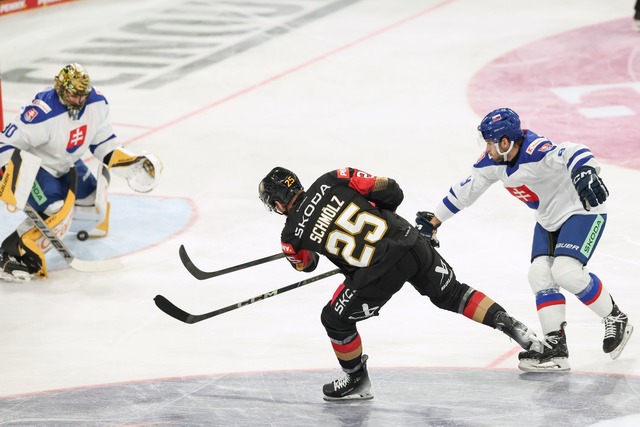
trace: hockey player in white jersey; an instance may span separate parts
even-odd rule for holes
[[[38,93],[30,105],[25,106],[12,123],[8,123],[0,135],[0,163],[2,179],[2,200],[10,206],[16,201],[9,189],[15,188],[20,177],[17,151],[21,150],[42,159],[40,165],[27,202],[42,216],[49,227],[60,238],[69,231],[79,232],[78,238],[103,237],[108,234],[109,208],[107,192],[111,171],[127,180],[131,188],[140,192],[148,192],[156,187],[162,170],[162,165],[156,156],[150,154],[136,155],[120,146],[111,126],[108,102],[104,96],[93,87],[88,73],[81,65],[74,63],[63,67],[54,79],[54,87]],[[50,247],[48,242],[30,220],[26,220],[1,243],[0,274],[27,279],[33,276],[47,278],[45,254]],[[90,153],[100,162],[96,175],[92,173],[82,160]]]
[[[633,330],[626,315],[622,313],[599,277],[589,272],[586,266],[597,246],[607,221],[606,198],[610,194],[599,175],[600,168],[594,156],[586,146],[569,142],[556,144],[530,130],[522,129],[518,115],[512,109],[502,108],[492,111],[483,118],[478,130],[487,149],[473,167],[470,176],[453,185],[430,216],[419,211],[416,221],[419,231],[437,245],[436,229],[445,221],[472,204],[494,183],[501,181],[508,192],[535,211],[536,223],[533,236],[531,259],[528,278],[535,297],[539,319],[548,346],[542,354],[528,351],[519,353],[519,368],[525,371],[562,371],[570,369],[565,331],[565,298],[560,288],[572,293],[603,320],[605,328],[603,351],[615,359],[620,355]]]

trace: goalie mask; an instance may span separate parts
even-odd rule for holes
[[[289,203],[295,195],[304,189],[297,176],[291,171],[285,168],[277,167],[270,171],[268,175],[260,182],[258,190],[260,199],[269,210],[282,214],[275,206],[275,202],[278,201],[285,205]]]
[[[67,108],[69,116],[74,120],[77,120],[81,109],[83,108],[92,89],[91,81],[87,72],[80,64],[72,63],[63,67],[54,80],[54,88],[62,104]]]

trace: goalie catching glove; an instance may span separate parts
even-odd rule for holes
[[[136,155],[129,152],[123,148],[118,148],[112,152],[111,157],[108,162],[108,168],[117,175],[126,179],[130,188],[137,192],[146,193],[151,191],[158,186],[160,177],[163,169],[163,165],[157,156],[146,152],[142,155]]]
[[[431,212],[421,211],[416,214],[416,227],[421,236],[427,239],[432,246],[436,248],[440,246],[439,241],[436,236],[438,226],[432,225],[431,220],[436,216]]]
[[[608,190],[594,168],[589,166],[582,166],[572,172],[571,177],[576,190],[585,210],[588,211],[593,207],[597,206],[605,202],[606,199],[609,194]]]

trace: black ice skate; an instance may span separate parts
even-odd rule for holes
[[[568,360],[568,350],[564,328],[567,322],[562,322],[560,330],[551,332],[545,336],[545,346],[542,353],[531,350],[519,353],[519,368],[526,372],[546,372],[567,371],[571,369]]]
[[[633,326],[629,323],[626,314],[621,312],[614,302],[612,311],[609,316],[602,319],[605,326],[605,333],[603,343],[603,350],[605,353],[609,353],[612,359],[617,359],[628,341],[633,331]]]
[[[367,400],[373,398],[371,391],[371,383],[368,374],[366,364],[368,356],[363,354],[361,359],[362,367],[358,372],[347,374],[342,378],[336,380],[331,383],[325,384],[323,388],[324,400],[329,401]]]
[[[34,276],[30,271],[29,267],[14,257],[3,251],[0,255],[0,280],[15,282],[23,282],[28,281]]]
[[[504,333],[518,343],[524,350],[531,350],[538,353],[542,353],[544,345],[531,330],[529,330],[527,326],[510,316],[506,312],[503,311],[496,313],[494,321],[496,328]]]

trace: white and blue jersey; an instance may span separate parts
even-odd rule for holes
[[[40,212],[55,201],[64,199],[68,186],[66,177],[72,166],[76,166],[78,174],[78,186],[76,194],[78,200],[86,197],[95,190],[95,180],[81,160],[89,151],[102,163],[106,155],[119,146],[110,121],[109,106],[105,97],[93,88],[90,93],[85,104],[79,113],[77,121],[72,119],[53,88],[38,93],[30,105],[23,107],[21,113],[17,115],[13,122],[8,123],[0,135],[0,165],[8,164],[15,147],[42,158],[41,169],[36,178],[37,198],[33,193],[28,202]]]
[[[512,162],[496,162],[485,152],[473,166],[470,176],[452,186],[449,192],[437,206],[434,212],[438,219],[443,222],[475,202],[492,184],[501,181],[508,192],[534,210],[537,223],[533,246],[532,258],[541,255],[567,255],[580,259],[586,263],[598,241],[606,221],[606,204],[601,204],[586,212],[579,198],[571,179],[571,172],[585,165],[594,167],[598,173],[600,168],[594,156],[586,146],[569,142],[564,142],[557,145],[529,130],[524,130],[525,137],[517,156]],[[579,222],[571,233],[561,233],[560,230],[570,218],[572,223]],[[588,235],[594,227],[598,228],[595,238],[588,242]],[[553,253],[548,253],[549,242],[555,248]]]
[[[587,212],[580,201],[570,176],[572,171],[582,166],[593,166],[598,173],[600,168],[594,156],[586,146],[569,142],[565,142],[557,145],[545,138],[537,135],[531,131],[525,129],[525,138],[515,162],[510,163],[493,161],[485,152],[473,167],[469,177],[453,185],[448,194],[436,208],[434,214],[443,222],[475,202],[494,182],[501,181],[508,192],[534,210],[537,222],[546,230],[552,232],[558,230],[565,221],[573,215],[606,214],[606,205],[602,204],[593,208]]]
[[[60,177],[69,172],[70,168],[90,150],[99,161],[103,161],[104,157],[118,146],[110,121],[107,99],[93,88],[79,114],[78,120],[72,120],[69,116],[66,107],[61,103],[55,90],[51,88],[37,94],[32,103],[24,108],[13,122],[7,124],[0,137],[0,165],[7,165],[14,147],[23,150],[42,158],[42,168],[55,177]]]

